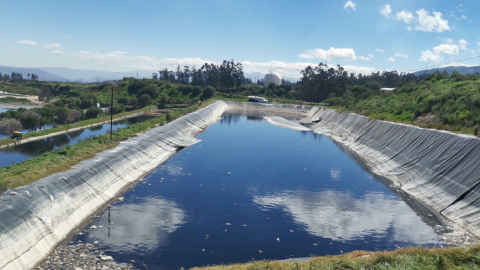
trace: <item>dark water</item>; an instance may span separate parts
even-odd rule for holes
[[[107,229],[108,209],[88,226],[95,225],[99,228],[86,235],[77,236],[76,240],[87,242],[99,241],[101,247],[118,262],[131,262],[140,269],[174,269],[266,259],[280,259],[344,253],[356,250],[389,250],[412,245],[436,246],[438,234],[399,197],[362,168],[327,137],[309,132],[302,132],[286,129],[272,125],[258,117],[228,115],[198,136],[201,142],[180,152],[149,175],[132,190],[125,194],[125,201],[115,203],[110,210],[111,227]]]
[[[0,149],[0,168],[6,166],[33,158],[42,154],[48,151],[54,150],[63,147],[76,144],[81,141],[92,136],[105,135],[110,129],[110,123],[106,124],[57,136],[45,138],[46,139],[31,142],[8,148]],[[132,124],[143,121],[148,118],[145,115],[137,117],[119,121],[113,123],[113,130],[116,130],[130,126]]]

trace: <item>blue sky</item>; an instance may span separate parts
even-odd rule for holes
[[[350,72],[363,73],[385,70],[407,71],[454,61],[480,55],[480,1],[446,1],[442,0],[410,1],[351,0],[311,1],[269,1],[265,0],[219,1],[83,1],[2,1],[0,12],[0,51],[0,65],[23,67],[60,67],[117,71],[144,70],[156,70],[166,67],[172,68],[179,64],[200,67],[203,63],[234,59],[243,63],[245,72],[266,72],[271,68],[288,77],[299,77],[302,69],[308,65],[316,65],[327,57],[328,64],[340,64]],[[480,65],[480,58],[456,63],[463,65]]]

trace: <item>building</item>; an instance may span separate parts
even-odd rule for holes
[[[389,91],[393,91],[397,88],[381,88],[380,91],[389,92]]]
[[[282,77],[280,74],[273,70],[271,70],[265,75],[264,82],[264,87],[269,87],[267,86],[271,83],[277,84],[275,85],[281,85],[282,83]]]

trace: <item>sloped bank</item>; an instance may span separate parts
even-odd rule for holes
[[[372,120],[366,117],[355,114],[342,114],[330,109],[325,110],[321,109],[311,118],[317,123],[312,126],[313,132],[325,134],[355,152],[374,173],[388,177],[404,191],[419,200],[430,206],[444,216],[478,236],[480,235],[480,139],[471,136],[454,134],[449,132],[427,129],[396,123]]]
[[[51,175],[29,185],[16,188],[8,195],[0,195],[0,269],[30,269],[49,254],[55,246],[63,240],[75,228],[93,213],[124,191],[127,186],[134,182],[166,160],[180,149],[195,144],[200,140],[193,138],[218,120],[225,111],[245,110],[273,116],[278,113],[294,117],[307,117],[310,113],[319,109],[306,106],[282,105],[266,105],[219,101],[205,108],[189,114],[166,125],[150,130],[139,136],[122,142],[118,147],[102,152],[92,159],[81,162],[68,171]]]

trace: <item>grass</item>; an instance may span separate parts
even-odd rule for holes
[[[31,103],[31,101],[27,99],[23,98],[7,97],[5,98],[0,98],[0,103]]]
[[[64,125],[50,128],[50,129],[41,130],[34,132],[27,133],[23,137],[24,139],[34,137],[42,136],[61,131],[65,131],[73,128],[80,127],[110,120],[110,115],[106,116],[102,116],[95,118]],[[128,112],[124,112],[113,116],[114,119],[129,115],[136,113],[153,109],[154,106],[147,106],[147,107],[140,109]],[[19,141],[9,138],[5,139],[0,139],[0,145],[6,145]]]
[[[131,125],[129,127],[118,130],[112,133],[113,138],[111,141],[109,134],[99,136],[82,141],[77,144],[52,151],[47,152],[35,158],[31,159],[9,166],[4,167],[0,169],[0,192],[20,186],[26,185],[55,173],[68,170],[75,165],[82,161],[93,157],[102,151],[116,147],[120,142],[165,122],[165,114],[158,117],[142,122]],[[194,111],[197,109],[197,104],[188,108],[176,109],[172,109],[170,114],[174,120],[181,116]]]
[[[394,251],[382,251],[378,252],[356,251],[351,253],[334,256],[316,257],[306,262],[298,262],[290,261],[286,262],[272,261],[253,261],[248,263],[242,264],[221,265],[208,267],[192,268],[196,270],[237,270],[298,269],[383,269],[468,269],[479,269],[480,265],[480,246],[465,248],[435,248],[429,249],[421,247],[416,247],[401,249]]]
[[[42,86],[46,83],[45,82],[37,81],[28,81],[18,82],[4,81],[0,81],[0,91],[11,93],[14,93],[28,95],[39,95],[41,91]]]

